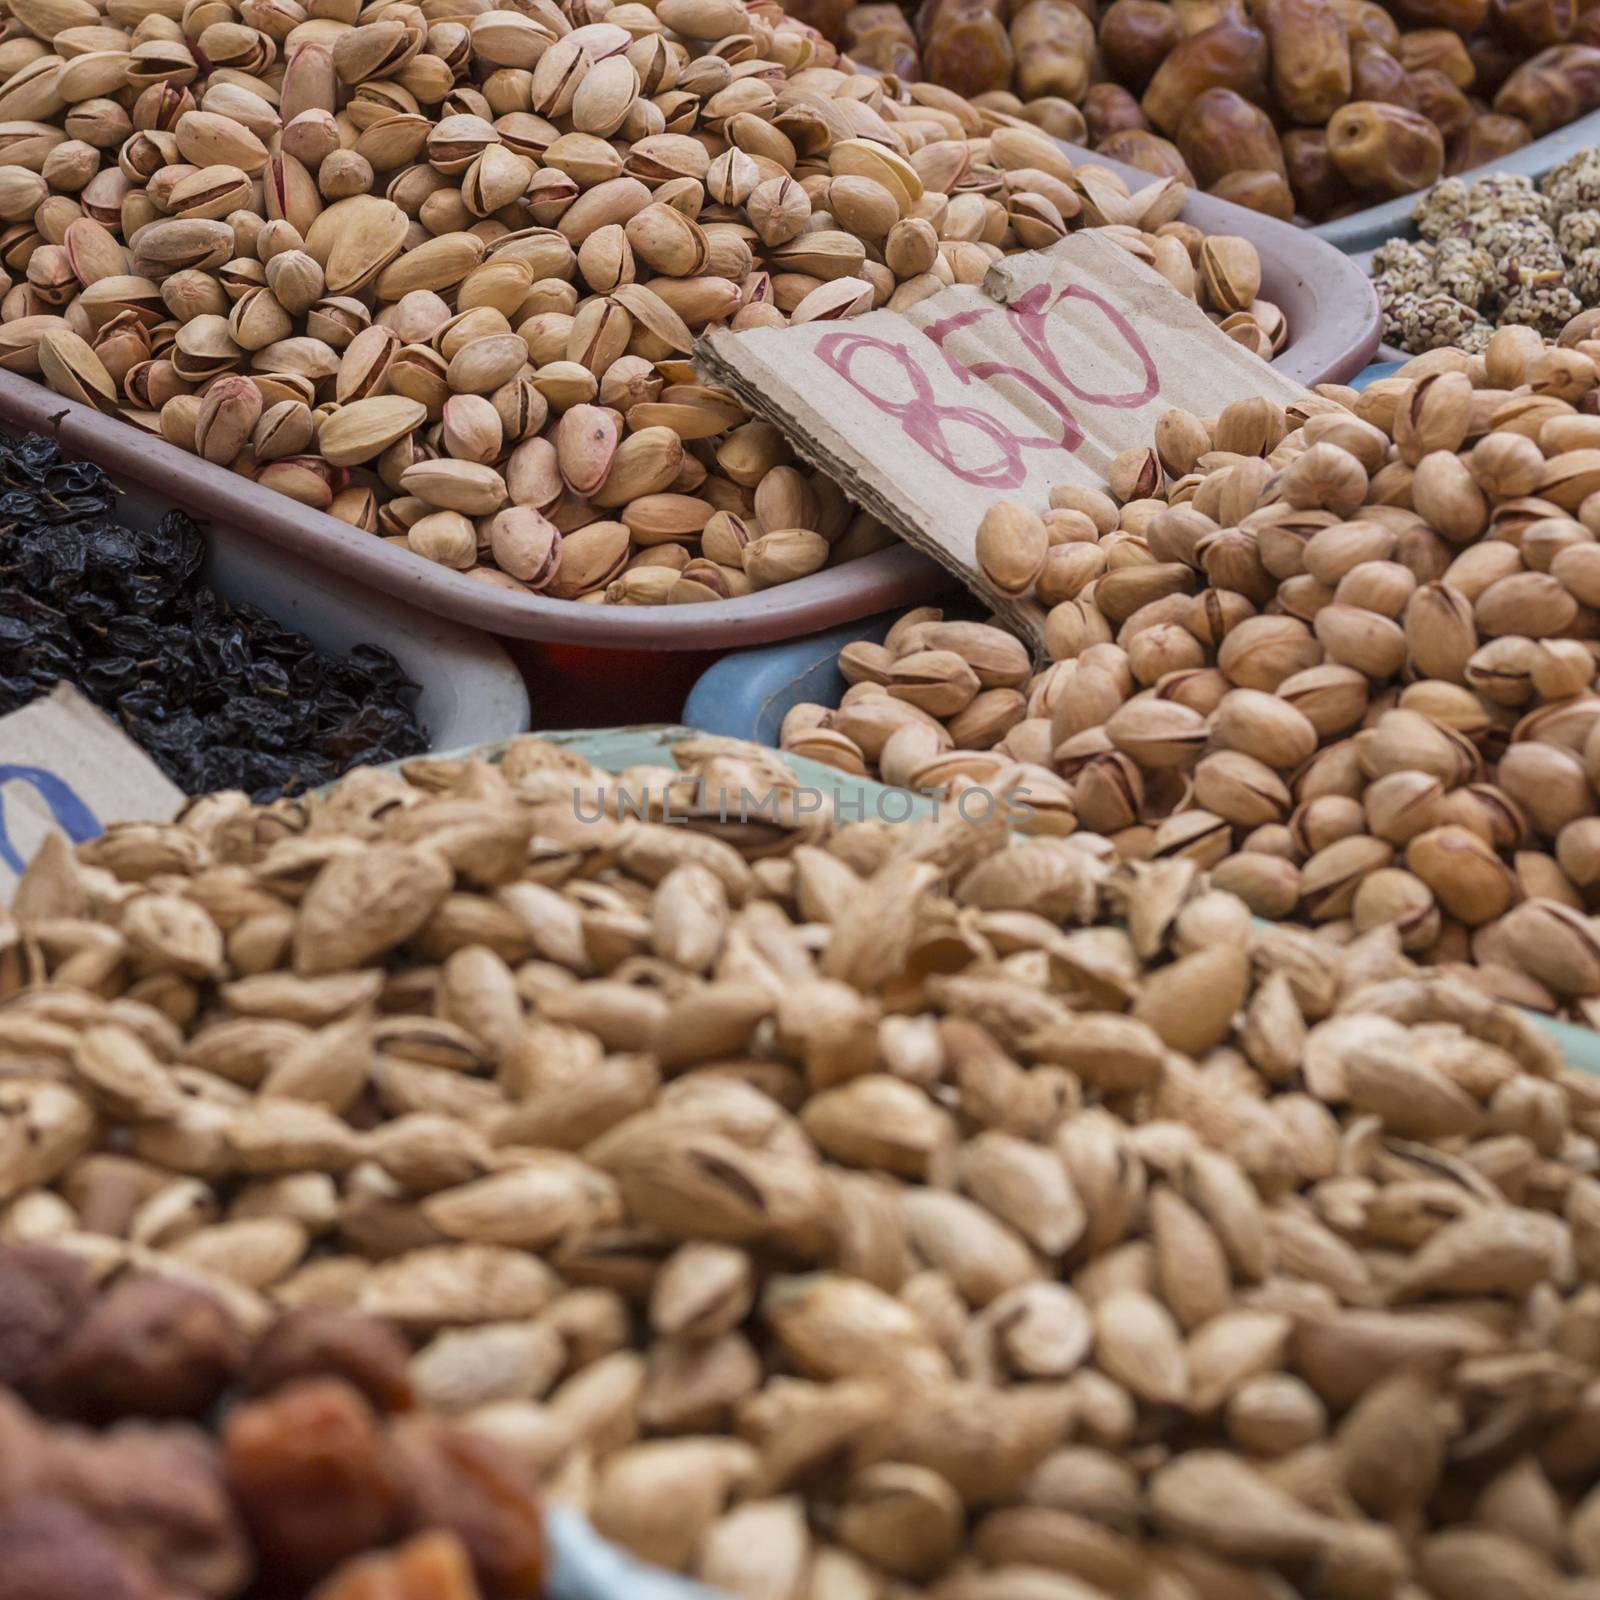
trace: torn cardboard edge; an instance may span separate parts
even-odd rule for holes
[[[170,821],[187,802],[187,797],[117,725],[70,684],[62,681],[49,693],[0,718],[0,906],[10,905],[29,862],[52,836],[76,844],[94,837],[116,821]]]
[[[1103,490],[1110,461],[1123,450],[1151,445],[1159,416],[1175,406],[1209,417],[1234,400],[1261,395],[1286,405],[1308,392],[1221,332],[1193,302],[1124,248],[1088,229],[1045,250],[1009,256],[993,266],[982,285],[955,285],[901,312],[882,310],[844,321],[708,334],[697,343],[695,361],[709,379],[730,389],[752,414],[774,423],[803,457],[912,546],[938,560],[1040,651],[1046,612],[1037,602],[1004,595],[986,580],[976,562],[975,535],[984,510],[1003,498],[1047,510],[1051,486],[1066,482]]]

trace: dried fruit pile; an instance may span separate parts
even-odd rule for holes
[[[1479,1600],[1592,1594],[1600,1564],[1600,1081],[1569,1070],[1536,1024],[1453,975],[1415,970],[1388,925],[1336,949],[1303,929],[1261,928],[1187,856],[1125,865],[1092,836],[1014,840],[1000,823],[863,821],[829,832],[772,753],[709,738],[678,748],[686,771],[640,767],[609,780],[560,748],[522,738],[499,765],[437,760],[347,776],[330,795],[254,809],[219,797],[168,826],[130,825],[35,860],[0,940],[0,1188],[4,1234],[217,1287],[249,1325],[275,1305],[352,1307],[394,1318],[421,1344],[408,1372],[417,1397],[491,1436],[631,1550],[741,1595],[833,1600],[1018,1600],[1302,1594],[1329,1600]],[[302,1431],[247,1438],[228,1439],[269,1502]],[[322,1453],[318,1469],[381,1524],[383,1480]],[[298,1531],[320,1530],[328,1505],[296,1498]],[[764,800],[739,821],[721,811],[741,790]]]
[[[336,1600],[520,1600],[544,1593],[544,1524],[530,1474],[491,1441],[454,1423],[412,1412],[408,1344],[393,1327],[349,1312],[313,1308],[284,1312],[252,1338],[218,1298],[185,1278],[180,1260],[163,1257],[158,1273],[127,1269],[99,1235],[145,1227],[164,1209],[164,1227],[180,1229],[195,1197],[150,1183],[148,1168],[104,1154],[78,1162],[72,1190],[84,1230],[72,1252],[29,1243],[0,1245],[0,1587],[9,1600]],[[10,1234],[27,1233],[38,1198],[12,1202]]]
[[[115,521],[117,491],[97,466],[64,461],[52,440],[29,436],[0,440],[0,714],[17,709],[67,680],[118,719],[170,778],[191,795],[232,788],[265,800],[332,780],[355,764],[401,758],[427,746],[412,709],[415,689],[387,651],[363,644],[346,656],[332,656],[249,604],[231,605],[198,579],[205,545],[192,520],[174,511],[148,532]]]
[[[1454,178],[1438,185],[1413,209],[1422,241],[1394,240],[1378,248],[1371,260],[1374,282],[1384,314],[1384,339],[1411,353],[1449,346],[1481,352],[1497,324],[1530,326],[1555,338],[1585,309],[1600,305],[1600,150],[1588,149],[1566,160],[1537,184],[1523,176],[1498,174],[1469,183]]]
[[[892,542],[825,480],[796,469],[784,439],[692,371],[693,338],[709,326],[766,327],[910,304],[954,282],[978,282],[999,255],[1052,243],[1073,227],[1116,224],[1119,241],[1150,258],[1162,233],[1197,251],[1179,186],[1154,181],[1135,196],[1100,168],[1077,170],[1037,129],[943,96],[936,106],[894,102],[877,79],[838,70],[834,49],[768,3],[674,0],[601,12],[579,0],[438,20],[415,6],[277,5],[103,13],[89,0],[19,0],[0,57],[0,367],[41,377],[60,393],[159,430],[171,442],[487,584],[559,598],[632,604],[716,600],[802,576]],[[1240,340],[1269,355],[1286,336],[1276,307],[1211,305]],[[1205,291],[1187,260],[1164,268],[1196,299]]]
[[[1032,831],[1105,833],[1125,859],[1192,858],[1263,917],[1307,920],[1340,939],[1388,925],[1427,963],[1476,963],[1480,980],[1506,999],[1600,1024],[1600,798],[1600,694],[1594,690],[1600,619],[1600,419],[1593,414],[1600,343],[1552,346],[1530,328],[1502,327],[1481,356],[1438,350],[1359,394],[1333,386],[1285,412],[1265,400],[1238,401],[1212,420],[1169,411],[1151,448],[1116,458],[1106,493],[1059,486],[1044,517],[1014,502],[995,505],[978,532],[978,557],[998,589],[1046,604],[1047,667],[1034,673],[1027,651],[1004,630],[919,612],[901,619],[883,645],[851,644],[839,662],[851,686],[837,710],[807,702],[788,713],[781,743],[846,770],[942,793],[972,782],[997,793],[1024,786]]]
[[[1197,179],[1210,192],[1275,216],[1322,221],[1429,185],[1439,177],[1488,163],[1600,106],[1600,12],[1571,0],[1460,0],[1379,5],[1368,0],[1269,0],[1253,5],[1194,0],[1115,0],[1102,11],[1096,0],[929,0],[914,9],[875,0],[789,0],[788,9],[839,41],[855,60],[921,88],[919,78],[969,97],[986,109],[1023,116],[1061,137],[1150,170]]]

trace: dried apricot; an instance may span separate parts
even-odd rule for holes
[[[483,1589],[494,1600],[513,1600],[541,1594],[545,1569],[543,1522],[539,1499],[523,1471],[494,1443],[435,1417],[417,1415],[397,1421],[392,1430],[392,1440],[414,1526],[450,1529],[464,1541]]]
[[[395,1549],[354,1559],[343,1566],[315,1591],[310,1600],[482,1600],[465,1545],[457,1535],[440,1529],[418,1535]]]
[[[295,1380],[269,1397],[241,1405],[231,1412],[224,1427],[226,1469],[235,1499],[257,1542],[264,1572],[285,1584],[321,1576],[345,1558],[389,1541],[402,1529],[403,1504],[378,1417],[357,1389],[336,1377]]]

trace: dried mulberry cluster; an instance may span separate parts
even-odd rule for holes
[[[518,739],[497,765],[440,759],[348,776],[329,795],[259,807],[219,795],[168,826],[129,825],[35,861],[0,938],[0,1229],[116,1270],[159,1274],[123,1318],[144,1329],[165,1294],[188,1306],[205,1286],[260,1340],[244,1361],[213,1306],[125,1342],[103,1303],[55,1265],[0,1298],[0,1360],[41,1407],[65,1389],[103,1415],[145,1385],[185,1413],[228,1376],[246,1393],[194,1472],[232,1494],[231,1541],[162,1543],[152,1515],[145,1559],[208,1564],[200,1593],[228,1593],[244,1537],[284,1577],[424,1526],[423,1542],[333,1579],[328,1597],[456,1596],[460,1538],[487,1594],[523,1594],[530,1551],[462,1429],[490,1438],[617,1542],[747,1600],[1086,1600],[1300,1594],[1319,1600],[1497,1600],[1591,1593],[1600,1557],[1600,1093],[1529,1019],[1454,976],[1415,969],[1387,924],[1338,949],[1305,930],[1260,926],[1187,855],[1127,864],[1093,835],[1014,839],[999,821],[828,824],[773,753],[708,738],[678,746],[680,765],[603,774],[546,741]],[[316,1335],[347,1307],[387,1315],[415,1353]],[[12,1536],[41,1562],[72,1496]],[[386,1416],[406,1390],[453,1420]]]
[[[1481,353],[1495,326],[1526,326],[1554,339],[1581,310],[1600,305],[1600,149],[1575,154],[1536,184],[1523,176],[1499,174],[1469,182],[1455,177],[1437,185],[1413,210],[1422,242],[1397,240],[1379,247],[1372,260],[1374,282],[1384,314],[1384,338],[1413,354],[1451,346]]]
[[[72,1180],[84,1230],[72,1252],[37,1244],[0,1245],[0,1587],[7,1600],[259,1600],[518,1600],[543,1594],[543,1528],[529,1474],[492,1442],[446,1421],[413,1413],[407,1343],[390,1325],[342,1310],[285,1311],[252,1341],[222,1301],[185,1278],[175,1258],[159,1273],[125,1272],[106,1247],[141,1196],[155,1193],[135,1162],[108,1155],[85,1157]],[[27,1202],[11,1201],[9,1233],[29,1233]]]

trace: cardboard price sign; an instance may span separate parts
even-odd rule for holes
[[[97,836],[113,821],[169,821],[186,802],[186,797],[116,725],[69,684],[61,683],[49,694],[0,719],[0,907],[9,904],[24,869],[48,837],[63,835],[74,844]]]
[[[993,266],[982,286],[956,285],[901,313],[883,309],[848,321],[710,334],[697,345],[697,359],[712,379],[730,388],[752,412],[775,423],[803,455],[911,544],[937,558],[1037,644],[1043,636],[1040,606],[1016,602],[990,588],[976,567],[975,534],[983,514],[997,499],[1014,499],[1045,510],[1052,485],[1068,482],[1103,489],[1108,463],[1124,449],[1152,444],[1157,419],[1174,406],[1209,417],[1234,400],[1261,395],[1286,405],[1307,392],[1216,329],[1199,307],[1118,245],[1087,229],[1044,251],[1011,256]]]

